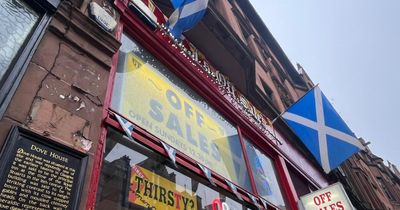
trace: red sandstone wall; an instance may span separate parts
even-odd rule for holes
[[[89,186],[94,154],[99,141],[100,129],[102,119],[104,102],[108,83],[112,55],[116,52],[119,46],[119,42],[115,40],[111,34],[106,33],[97,25],[79,10],[64,1],[56,13],[32,59],[31,60],[24,76],[4,115],[0,121],[0,147],[3,143],[12,125],[20,125],[77,150],[89,154],[89,161],[81,203],[81,209],[85,207],[87,193]]]

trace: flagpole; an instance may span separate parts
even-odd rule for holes
[[[283,114],[287,112],[287,110],[299,102],[299,101],[316,87],[320,84],[318,83],[315,85],[309,90],[301,97],[294,103],[290,105],[287,109],[282,112],[276,117],[271,121],[271,125],[272,125],[280,118],[281,118]]]
[[[271,121],[272,126],[275,122],[277,120],[285,113],[287,109],[286,110],[282,112],[276,117]]]

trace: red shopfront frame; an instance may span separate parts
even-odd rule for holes
[[[151,53],[171,71],[188,85],[201,96],[225,118],[236,125],[240,139],[244,156],[249,173],[251,183],[255,196],[257,192],[252,172],[249,166],[248,156],[244,144],[243,134],[250,140],[252,144],[262,149],[263,152],[274,161],[279,182],[282,186],[282,193],[288,208],[293,210],[298,209],[297,204],[298,198],[287,167],[288,163],[294,166],[297,170],[299,167],[289,161],[271,140],[267,138],[256,128],[241,114],[235,109],[231,103],[220,95],[217,86],[206,75],[201,73],[182,54],[168,43],[169,38],[162,35],[160,31],[154,32],[145,24],[132,12],[127,7],[127,1],[121,0],[116,0],[115,5],[121,16],[115,32],[116,39],[120,40],[124,31],[133,38]],[[118,129],[123,132],[122,128],[113,116],[112,110],[110,108],[112,92],[118,59],[118,51],[113,57],[112,66],[108,83],[108,88],[104,104],[102,127],[99,142],[96,149],[95,154],[87,200],[86,209],[94,209],[96,202],[96,196],[103,159],[103,154],[107,132],[107,127],[112,127]],[[164,156],[168,156],[161,144],[159,139],[138,126],[136,126],[132,135],[136,140],[152,148]],[[203,174],[202,170],[198,167],[196,161],[177,150],[176,162],[197,174]],[[224,181],[225,178],[213,172],[213,179],[217,186],[230,192],[230,188]],[[238,186],[238,191],[247,203],[252,203],[251,199],[247,196],[247,191]],[[276,209],[278,208],[268,202],[269,209]],[[309,177],[305,176],[308,181],[318,187]],[[300,171],[301,175],[305,173]],[[260,202],[258,206],[262,206]]]

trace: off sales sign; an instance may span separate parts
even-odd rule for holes
[[[342,185],[338,182],[325,188],[300,197],[301,204],[304,210],[355,210],[350,201]]]
[[[236,127],[226,120],[183,82],[150,56],[138,48],[128,52],[119,52],[119,60],[113,93],[112,109],[130,120],[153,135],[159,138],[176,149],[230,180],[237,182],[244,180],[247,170],[240,152],[240,144]]]

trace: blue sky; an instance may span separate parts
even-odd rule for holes
[[[322,90],[342,117],[357,136],[371,142],[369,146],[374,153],[386,160],[390,161],[400,167],[400,139],[398,135],[400,131],[399,115],[400,102],[400,1],[396,0],[379,1],[375,0],[338,0],[334,1],[304,0],[299,1],[287,0],[250,0],[269,29],[293,63],[300,63],[315,83],[319,83]]]

